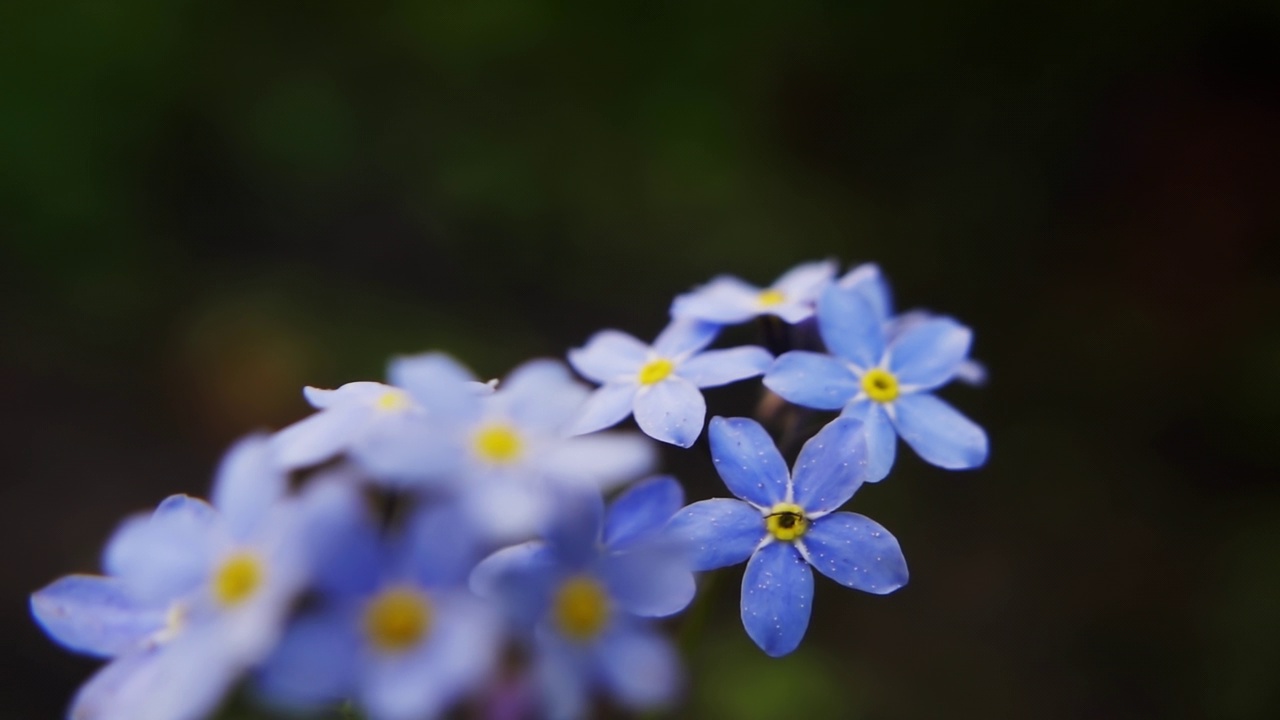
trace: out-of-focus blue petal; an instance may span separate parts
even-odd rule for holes
[[[644,709],[670,704],[681,690],[681,675],[679,659],[672,645],[658,634],[636,628],[629,628],[628,631],[613,633],[601,639],[597,654],[602,679],[612,697],[625,707],[636,709]]]
[[[692,571],[706,571],[737,564],[747,560],[767,534],[761,511],[745,502],[732,499],[720,498],[696,502],[679,511],[669,522],[668,531],[673,539],[684,543],[688,551]]]
[[[256,529],[275,503],[281,500],[287,492],[287,478],[273,465],[273,456],[268,436],[253,435],[240,440],[226,453],[216,474],[211,496],[213,503],[227,523],[232,535],[238,539],[245,539]]]
[[[796,301],[813,301],[836,274],[837,265],[832,260],[803,263],[787,271],[775,281],[771,288],[780,292],[788,299]]]
[[[684,492],[678,481],[673,476],[663,475],[650,478],[634,485],[618,496],[609,507],[606,514],[603,541],[612,550],[622,549],[629,543],[654,537],[661,533],[670,519],[684,505]]]
[[[541,541],[531,541],[503,548],[491,554],[476,565],[470,574],[468,585],[472,592],[481,598],[499,599],[511,584],[525,577],[543,577],[555,572],[556,558],[546,543]]]
[[[307,484],[301,496],[299,531],[301,535],[300,545],[308,555],[314,588],[330,596],[344,596],[361,595],[372,591],[377,586],[385,558],[384,547],[379,539],[372,508],[359,488],[349,483],[328,479]]]
[[[972,341],[972,331],[949,318],[938,317],[919,322],[906,330],[889,346],[890,368],[900,384],[918,389],[932,389],[950,381],[967,355]]]
[[[637,392],[634,409],[636,421],[642,431],[655,439],[685,448],[692,446],[702,431],[706,410],[705,401],[700,391],[692,383],[677,376],[672,376]]]
[[[871,263],[866,263],[852,269],[839,279],[838,284],[842,287],[859,293],[867,302],[882,322],[888,321],[892,314],[892,298],[891,293],[878,265]]]
[[[351,698],[356,688],[358,662],[360,658],[361,640],[356,630],[359,619],[353,607],[345,606],[340,609],[331,609],[303,616],[295,620],[256,677],[256,688],[270,704],[294,709],[305,710]]]
[[[768,369],[773,360],[772,354],[762,348],[750,346],[708,351],[693,357],[678,367],[677,374],[701,388],[718,386],[761,375]]]
[[[473,482],[465,483],[460,490],[459,502],[466,522],[470,523],[474,532],[493,543],[505,544],[522,540],[532,536],[545,527],[556,511],[552,487],[536,476],[519,472],[497,474],[472,478]]]
[[[793,477],[794,502],[810,514],[829,512],[844,504],[866,479],[868,462],[866,435],[862,421],[847,417],[839,417],[824,427],[803,446],[796,462]]]
[[[986,461],[988,450],[988,438],[981,428],[948,404],[928,393],[902,395],[894,404],[894,423],[900,436],[927,462],[948,469],[966,469],[978,467]]]
[[[779,356],[769,369],[763,380],[764,385],[789,402],[806,407],[827,410],[840,409],[861,390],[859,380],[844,362],[831,356],[805,351],[791,351]]]
[[[598,556],[602,540],[604,504],[601,494],[597,491],[557,493],[556,498],[556,512],[551,524],[544,533],[560,563],[574,569],[583,567]]]
[[[163,605],[141,602],[130,594],[122,582],[115,578],[86,575],[68,575],[32,594],[29,604],[34,618],[54,640],[73,651],[104,657],[111,657],[141,648],[149,638],[165,627],[167,608]]]
[[[558,484],[574,489],[606,490],[645,474],[656,462],[656,450],[653,442],[638,433],[615,432],[579,436],[557,444],[541,460],[541,469]]]
[[[709,441],[714,465],[730,491],[738,497],[762,508],[768,508],[786,499],[789,472],[772,439],[759,423],[747,418],[729,418],[717,417],[712,419],[709,429]]]
[[[173,516],[178,522],[189,523],[195,526],[209,528],[218,522],[219,514],[217,510],[207,502],[201,499],[182,494],[168,496],[160,503],[152,514],[152,518],[156,520]]]
[[[388,378],[391,384],[407,391],[425,408],[436,415],[452,415],[471,405],[469,401],[477,395],[474,374],[451,356],[440,352],[430,352],[416,355],[394,358],[388,365]]]
[[[271,438],[271,446],[278,466],[286,470],[299,469],[317,465],[344,451],[365,425],[373,417],[374,409],[362,406],[326,408],[279,431]]]
[[[895,461],[897,433],[882,404],[866,400],[862,400],[849,404],[842,413],[840,417],[848,417],[861,420],[864,424],[864,430],[867,446],[864,482],[877,482],[887,476]]]
[[[368,710],[370,717],[379,720],[415,720],[439,716],[454,701],[477,686],[490,672],[495,662],[498,635],[496,619],[483,605],[470,598],[463,602],[451,597],[434,597],[435,620],[428,636],[420,648],[396,656],[376,655],[364,673],[361,691],[361,704]]]
[[[790,542],[773,542],[757,551],[748,562],[743,578],[741,602],[741,617],[748,636],[769,656],[779,657],[794,651],[804,637],[812,610],[813,578],[809,565]]]
[[[621,552],[610,553],[603,561],[601,573],[611,594],[627,612],[644,617],[665,617],[683,611],[692,600],[697,589],[691,570],[681,547],[675,543],[664,543],[651,541]]]
[[[589,688],[598,660],[589,652],[556,636],[551,631],[538,632],[538,649],[534,670],[538,683],[543,713],[538,716],[553,720],[575,720],[588,716]]]
[[[358,381],[345,384],[336,389],[325,389],[308,386],[304,387],[303,394],[307,401],[315,408],[320,409],[349,404],[358,404],[371,402],[389,389],[386,385],[377,382],[367,381]]]
[[[204,580],[211,560],[213,548],[210,524],[197,513],[179,511],[162,513],[158,511],[151,517],[136,516],[125,521],[109,541],[104,553],[103,565],[108,574],[118,577],[127,584],[129,591],[145,602],[160,602],[175,598],[190,591]],[[186,505],[185,499],[173,502]]]
[[[489,402],[492,407],[519,426],[558,433],[576,416],[590,393],[585,386],[574,380],[567,367],[558,360],[532,360],[516,368],[501,384]]]
[[[414,413],[377,415],[350,445],[350,455],[352,460],[376,479],[384,483],[397,486],[439,485],[454,476],[462,458],[457,448],[457,438],[440,424],[433,424],[424,417]]]
[[[689,318],[674,318],[653,342],[652,350],[659,356],[665,358],[677,358],[686,357],[707,347],[717,336],[721,326],[715,323]]]
[[[759,301],[761,290],[734,277],[720,276],[692,292],[675,297],[670,312],[673,317],[692,318],[720,324],[736,324],[750,319],[761,313]]]
[[[568,354],[569,362],[578,373],[598,383],[633,382],[641,366],[645,363],[649,353],[649,347],[631,335],[615,330],[603,330],[593,335],[584,347],[570,350]]]
[[[459,521],[463,511],[453,502],[434,502],[424,506],[413,515],[402,532],[401,541],[403,548],[396,559],[402,566],[401,571],[404,575],[414,577],[425,587],[452,587],[465,583],[470,572],[480,558],[484,546],[483,539]]]
[[[832,353],[864,369],[877,365],[883,356],[885,345],[883,324],[873,309],[858,293],[841,288],[837,285],[830,285],[820,297],[817,308],[820,329],[824,342]]]
[[[887,594],[905,585],[908,579],[906,561],[896,538],[878,523],[860,514],[839,512],[814,520],[800,542],[807,552],[809,561],[824,575],[846,586],[874,594]]]
[[[569,435],[579,435],[594,432],[615,425],[632,413],[638,386],[633,383],[605,384],[596,389],[579,409],[577,417],[571,422],[566,431]]]
[[[972,359],[966,359],[957,367],[956,374],[956,379],[966,384],[974,386],[983,386],[987,381],[988,372],[985,366],[979,361]]]

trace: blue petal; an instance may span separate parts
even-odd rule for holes
[[[779,356],[763,379],[764,385],[789,402],[806,407],[827,410],[840,409],[861,390],[859,380],[844,362],[832,356],[803,351],[791,351]]]
[[[627,612],[644,617],[666,617],[684,610],[694,598],[696,587],[692,572],[681,548],[677,544],[651,541],[624,551],[612,553],[603,559],[600,572],[610,593]]]
[[[272,438],[271,443],[277,465],[286,470],[300,469],[317,465],[344,451],[355,434],[369,421],[374,411],[363,406],[324,409],[277,432]]]
[[[257,676],[256,688],[270,704],[304,710],[350,698],[355,690],[361,643],[355,629],[359,619],[350,607],[339,610],[330,610],[301,617],[292,624]]]
[[[413,413],[376,414],[351,442],[349,453],[352,460],[377,480],[393,485],[407,485],[440,484],[455,475],[461,459],[456,445],[457,439],[438,424],[430,423],[425,416]]]
[[[906,561],[896,538],[879,524],[861,514],[838,512],[815,520],[800,541],[814,567],[828,577],[848,587],[875,594],[887,594],[905,585],[908,579]]]
[[[817,309],[821,334],[828,349],[834,354],[864,369],[877,365],[883,356],[885,345],[883,325],[872,307],[857,293],[832,285],[820,297]]]
[[[894,403],[894,423],[900,436],[927,462],[948,469],[967,469],[980,466],[985,462],[988,452],[988,440],[985,431],[945,402],[927,393],[900,396]]]
[[[720,325],[704,321],[684,318],[674,318],[653,342],[652,351],[659,356],[666,358],[678,358],[696,353],[709,345],[716,337],[720,329]]]
[[[537,648],[534,674],[537,679],[538,689],[537,695],[542,705],[542,713],[536,716],[553,720],[574,720],[588,716],[589,687],[594,673],[594,659],[591,654],[549,632],[540,632],[537,636]],[[520,716],[533,714],[525,710]]]
[[[773,360],[772,354],[762,348],[750,346],[708,351],[695,356],[679,366],[676,373],[700,388],[714,387],[761,375],[768,369]]]
[[[645,709],[672,703],[681,689],[681,671],[678,655],[668,640],[658,634],[636,628],[629,628],[602,638],[597,657],[602,678],[611,695],[620,704],[631,709]]]
[[[771,288],[780,292],[787,298],[794,301],[814,301],[834,276],[837,266],[832,260],[803,263],[789,270],[775,281]]]
[[[838,282],[841,287],[858,292],[871,307],[878,318],[883,322],[887,322],[892,314],[892,296],[888,285],[884,278],[878,265],[871,263],[865,263],[849,271]]]
[[[514,621],[522,627],[530,626],[543,616],[550,601],[552,591],[564,572],[558,560],[548,545],[540,541],[532,541],[501,549],[484,559],[472,570],[468,585],[474,594],[484,599],[501,602]]]
[[[635,419],[642,431],[655,439],[685,448],[692,446],[701,433],[706,410],[705,401],[700,391],[691,383],[677,376],[673,376],[649,386],[638,393],[635,400]]]
[[[980,362],[970,358],[962,362],[956,370],[956,379],[966,384],[973,386],[982,386],[986,384],[988,373],[986,367]]]
[[[417,355],[394,358],[389,364],[387,373],[390,383],[409,392],[420,402],[425,402],[431,408],[442,394],[457,403],[464,394],[474,394],[470,384],[476,381],[473,373],[455,359],[446,354],[438,352],[430,352]]]
[[[897,433],[882,404],[866,400],[862,400],[850,404],[840,416],[862,420],[864,424],[864,431],[867,444],[867,451],[864,482],[877,482],[887,476],[895,461]]]
[[[437,501],[421,507],[412,517],[402,532],[398,558],[404,576],[414,577],[425,587],[449,587],[463,584],[481,556],[484,541],[474,530],[458,523],[461,511],[457,504]]]
[[[603,529],[604,505],[600,492],[592,490],[581,492],[566,492],[557,495],[556,503],[557,513],[545,535],[560,561],[572,567],[583,567],[598,555]]]
[[[714,465],[730,491],[738,497],[762,508],[769,508],[786,499],[789,472],[772,439],[759,423],[747,418],[728,418],[716,417],[710,422],[709,439]]]
[[[840,417],[825,426],[804,444],[796,463],[793,478],[794,502],[810,514],[828,512],[842,506],[866,479],[868,462],[866,435],[862,421],[847,417]]]
[[[352,484],[338,480],[320,480],[308,484],[301,495],[300,544],[306,550],[315,588],[329,595],[357,595],[372,591],[381,575],[385,549],[378,536],[377,521],[361,489]]]
[[[225,455],[217,472],[211,495],[212,501],[228,524],[233,536],[239,539],[247,538],[259,525],[268,512],[287,492],[287,477],[273,466],[273,457],[268,437],[261,435],[252,435],[237,442]]]
[[[584,347],[570,350],[568,354],[569,362],[578,373],[598,383],[633,382],[639,370],[646,361],[650,351],[648,346],[631,335],[615,330],[604,330],[593,335]]]
[[[653,467],[656,459],[655,445],[652,441],[638,433],[614,432],[575,437],[558,443],[541,458],[540,466],[549,478],[570,489],[588,490],[606,490],[645,474]]]
[[[369,403],[388,390],[388,386],[381,383],[369,381],[358,381],[345,384],[336,389],[325,389],[308,386],[304,388],[303,393],[308,402],[315,408],[324,409],[337,406],[365,404]]]
[[[103,563],[108,575],[120,577],[141,600],[151,602],[170,600],[191,590],[205,580],[213,550],[210,524],[203,514],[182,509],[166,512],[163,505],[150,517],[135,517],[125,521],[112,537],[105,550]],[[172,499],[174,507],[187,508],[195,505],[186,499]]]
[[[518,426],[558,433],[577,416],[589,393],[587,387],[574,380],[567,367],[559,361],[543,359],[526,362],[510,373],[489,401],[489,412],[497,411]]]
[[[902,385],[920,389],[931,389],[946,383],[955,375],[968,353],[972,340],[972,331],[951,319],[942,317],[925,320],[914,324],[893,341],[889,347],[890,368]]]
[[[812,610],[813,578],[809,565],[790,542],[773,542],[758,550],[748,563],[743,579],[741,602],[741,617],[748,636],[769,656],[779,657],[794,651],[804,637]]]
[[[678,481],[672,476],[663,475],[650,478],[634,485],[617,497],[610,505],[606,514],[603,539],[606,546],[613,550],[621,549],[630,542],[651,538],[660,534],[668,522],[684,503],[684,492]]]
[[[738,564],[748,559],[766,535],[765,523],[760,510],[745,502],[724,497],[696,502],[679,511],[669,523],[668,530],[672,538],[685,544],[690,554],[691,570],[705,571]]]
[[[110,657],[141,648],[149,638],[166,626],[166,606],[140,602],[129,592],[121,581],[115,578],[86,575],[68,575],[32,594],[30,601],[31,613],[44,630],[56,641],[71,650],[97,656]]]
[[[596,389],[581,407],[578,416],[567,428],[567,433],[573,435],[587,434],[615,425],[632,413],[638,386],[633,382],[606,384]]]
[[[760,314],[761,310],[758,300],[761,290],[731,276],[720,276],[694,291],[675,298],[670,310],[672,317],[692,318],[720,324],[734,324],[748,320]]]

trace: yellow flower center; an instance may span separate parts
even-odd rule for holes
[[[410,408],[412,403],[407,393],[398,389],[388,389],[381,394],[374,403],[376,408],[381,411],[388,412],[398,412],[406,410]]]
[[[607,593],[599,583],[587,577],[575,577],[564,582],[557,591],[553,602],[552,613],[555,624],[560,633],[571,640],[582,642],[591,640],[603,630],[609,617],[609,605]]]
[[[790,503],[778,503],[772,507],[770,513],[765,518],[767,530],[779,541],[791,541],[804,535],[809,525],[809,521],[800,506]]]
[[[264,579],[265,572],[261,560],[250,552],[238,552],[227,557],[213,575],[212,584],[212,592],[216,602],[225,608],[235,607],[250,598],[260,587]]]
[[[475,452],[485,461],[496,464],[506,464],[515,461],[521,455],[523,443],[521,438],[514,428],[506,425],[493,425],[480,429],[473,437]]]
[[[757,297],[757,301],[760,306],[766,308],[778,305],[785,301],[785,296],[781,291],[774,289],[770,289],[761,292]]]
[[[389,653],[403,652],[417,645],[430,631],[432,620],[432,607],[427,597],[416,589],[405,587],[387,589],[370,600],[365,609],[363,619],[363,628],[372,646],[381,651]]]
[[[899,384],[897,379],[892,373],[880,368],[872,368],[863,375],[861,381],[862,388],[871,400],[881,403],[893,402],[899,395]]]
[[[638,377],[639,383],[643,385],[651,385],[659,382],[667,378],[673,371],[675,366],[673,362],[664,358],[659,358],[650,361],[643,366],[639,372]]]

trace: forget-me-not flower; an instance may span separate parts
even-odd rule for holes
[[[673,535],[688,543],[694,570],[710,570],[748,561],[742,584],[741,617],[748,635],[767,654],[777,657],[794,651],[806,632],[813,601],[813,568],[844,586],[882,595],[904,586],[908,577],[906,563],[896,539],[878,523],[857,513],[837,512],[864,480],[866,447],[862,423],[850,418],[836,418],[803,446],[791,475],[768,433],[752,419],[716,417],[710,422],[709,437],[715,467],[730,491],[740,499],[712,499],[695,503],[678,512],[668,526]]]
[[[683,501],[683,493],[674,478],[660,477],[635,485],[615,501],[604,518],[598,496],[566,500],[566,510],[544,540],[505,548],[486,559],[472,572],[471,587],[481,596],[502,598],[515,621],[532,630],[534,671],[546,716],[560,720],[586,715],[591,689],[599,686],[620,705],[643,709],[670,703],[681,687],[676,650],[645,618],[669,616],[686,608],[696,587],[682,547],[669,541],[663,527]]]
[[[841,409],[843,415],[864,420],[868,442],[869,482],[884,478],[894,462],[896,437],[900,436],[927,462],[948,469],[973,468],[985,463],[989,444],[984,430],[930,392],[950,381],[966,358],[972,339],[972,331],[946,316],[921,319],[890,338],[881,317],[860,292],[835,285],[823,293],[818,306],[819,331],[831,355],[796,350],[781,355],[766,374],[763,384],[786,400],[807,407],[830,410]]]
[[[30,605],[37,620],[52,637],[75,650],[115,658],[80,689],[69,713],[76,720],[196,720],[207,715],[242,673],[268,654],[279,636],[285,614],[306,577],[306,565],[297,542],[296,507],[285,495],[287,483],[271,462],[266,438],[252,437],[234,446],[223,462],[213,488],[213,505],[182,495],[170,496],[152,514],[127,520],[109,541],[103,561],[107,576],[68,576],[33,594]]]
[[[674,319],[659,335],[650,347],[630,335],[612,329],[596,333],[583,348],[571,350],[568,356],[573,367],[585,377],[602,384],[589,398],[572,430],[577,434],[588,433],[614,425],[633,413],[640,429],[654,439],[689,448],[701,434],[706,412],[706,403],[700,389],[722,385],[762,374],[772,361],[772,356],[763,348],[748,346],[719,350],[704,350],[716,337],[720,327],[708,322]]]
[[[691,292],[677,296],[671,307],[671,316],[678,318],[694,319],[720,324],[738,324],[762,315],[773,315],[792,325],[813,316],[814,303],[819,294],[832,280],[836,271],[836,264],[830,260],[801,264],[781,276],[769,288],[759,288],[732,276],[720,276]]]
[[[466,578],[474,559],[467,551],[478,544],[453,507],[437,503],[415,514],[401,530],[384,535],[357,490],[349,484],[333,483],[309,492],[306,534],[311,552],[317,558],[315,582],[317,598],[311,609],[295,620],[257,678],[259,690],[273,703],[307,710],[351,698],[371,720],[419,720],[436,717],[488,679],[496,662],[501,630],[499,613],[466,590]]]

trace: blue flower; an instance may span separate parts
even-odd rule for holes
[[[830,410],[841,409],[843,415],[863,420],[867,429],[869,482],[886,476],[895,458],[895,442],[898,435],[929,463],[948,469],[974,468],[984,463],[989,450],[985,431],[930,392],[950,381],[966,358],[972,339],[971,331],[948,317],[929,317],[915,322],[890,338],[880,315],[860,292],[833,285],[823,294],[818,305],[818,323],[823,340],[833,355],[794,350],[780,356],[766,374],[763,384],[786,400],[807,407]]]
[[[34,617],[53,638],[74,650],[116,659],[97,673],[78,693],[69,714],[78,720],[196,720],[211,711],[241,674],[268,654],[279,636],[284,616],[307,575],[296,532],[296,506],[285,497],[286,479],[273,468],[266,439],[254,436],[235,445],[222,463],[213,490],[213,505],[182,495],[170,496],[151,515],[127,520],[109,542],[104,559],[106,576],[68,576],[33,594],[31,604]]]
[[[772,361],[772,356],[762,348],[750,346],[721,350],[703,351],[717,336],[719,327],[710,323],[677,319],[668,325],[650,347],[626,333],[607,329],[594,335],[583,348],[570,350],[569,359],[574,368],[585,377],[602,384],[588,400],[571,432],[588,433],[614,425],[634,413],[637,424],[649,437],[682,447],[690,447],[701,434],[707,406],[699,389],[722,385],[762,374]]]
[[[671,316],[678,318],[686,318],[721,324],[741,323],[761,315],[773,315],[792,325],[813,316],[813,305],[820,292],[831,282],[836,270],[834,261],[803,263],[784,274],[768,288],[758,288],[732,276],[720,276],[692,292],[678,296],[671,305]]]
[[[360,494],[348,484],[333,483],[309,493],[307,534],[312,551],[318,560],[315,583],[318,593],[317,604],[294,621],[258,677],[258,688],[271,703],[305,710],[352,698],[372,720],[417,720],[438,716],[489,678],[496,662],[501,632],[500,617],[495,610],[469,593],[465,584],[476,540],[451,506],[433,505],[412,517],[403,531],[382,536]]]
[[[844,586],[882,595],[904,586],[908,577],[906,563],[896,539],[880,525],[862,515],[835,511],[851,497],[865,477],[865,439],[861,422],[841,417],[826,426],[803,446],[792,477],[769,435],[753,419],[716,417],[710,423],[709,436],[714,463],[725,484],[739,499],[713,499],[695,503],[681,510],[670,522],[669,531],[689,545],[694,570],[705,571],[748,561],[742,584],[741,617],[748,635],[765,652],[774,657],[789,654],[799,645],[806,631],[812,607],[813,581],[810,566]]]
[[[680,688],[680,673],[675,649],[644,618],[668,616],[685,609],[695,593],[694,581],[681,549],[670,542],[663,528],[683,501],[683,493],[673,478],[659,477],[636,485],[616,500],[605,517],[598,496],[565,500],[567,508],[546,539],[503,549],[482,561],[472,573],[471,586],[480,596],[501,598],[519,624],[531,629],[535,674],[547,717],[572,718],[585,716],[592,688],[599,686],[619,704],[634,708],[656,707],[672,701]]]

